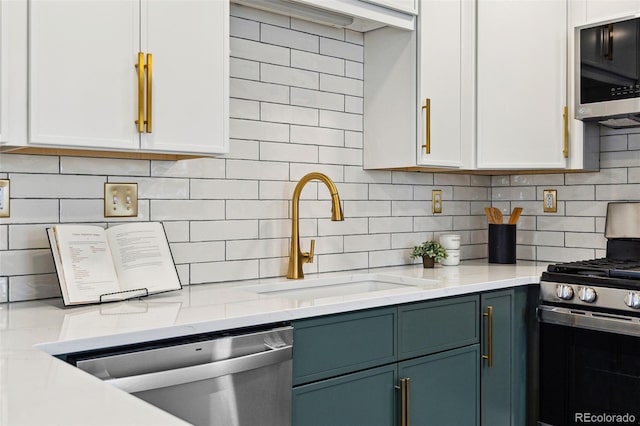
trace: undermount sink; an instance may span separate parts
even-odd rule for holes
[[[357,276],[302,280],[254,286],[246,289],[258,294],[281,297],[291,299],[304,300],[360,294],[368,294],[391,290],[413,290],[419,285],[426,285],[439,282],[434,280],[422,280],[418,281],[405,279],[398,277],[391,279],[377,276],[373,274],[366,274]]]

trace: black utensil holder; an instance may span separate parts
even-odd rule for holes
[[[516,224],[489,224],[488,246],[489,252],[489,263],[508,264],[516,264]]]

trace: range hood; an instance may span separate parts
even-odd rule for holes
[[[380,2],[356,0],[231,0],[235,3],[271,12],[338,28],[345,28],[357,31],[364,32],[387,26],[392,26],[397,28],[412,31],[415,27],[415,15],[407,11],[381,6]]]

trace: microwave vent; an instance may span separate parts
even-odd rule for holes
[[[611,118],[604,120],[598,121],[598,123],[606,127],[616,129],[620,129],[634,127],[640,127],[640,115],[634,114],[636,115],[629,115],[625,117],[615,118]]]

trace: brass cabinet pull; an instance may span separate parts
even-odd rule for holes
[[[564,106],[563,115],[564,124],[563,133],[563,138],[564,142],[563,153],[564,158],[568,158],[569,154],[569,123],[568,110],[568,106]]]
[[[404,378],[400,380],[401,398],[401,426],[410,426],[410,378]]]
[[[431,108],[431,102],[430,98],[426,98],[425,105],[421,106],[424,111],[426,108],[425,119],[426,124],[425,127],[425,144],[421,146],[425,149],[426,154],[431,154],[431,139],[430,134],[431,120],[430,116]]]
[[[136,122],[138,132],[141,133],[144,131],[144,66],[143,62],[144,58],[144,54],[142,52],[138,52],[138,60],[135,66],[137,70],[138,84],[138,110]]]
[[[146,133],[152,133],[152,72],[153,68],[152,63],[152,54],[148,53],[145,67],[147,75],[146,90]]]
[[[493,363],[493,309],[492,305],[487,307],[487,312],[483,312],[483,317],[486,317],[488,321],[488,327],[487,338],[488,336],[487,350],[488,354],[486,355],[482,354],[482,358],[488,360],[488,367],[492,369]]]

